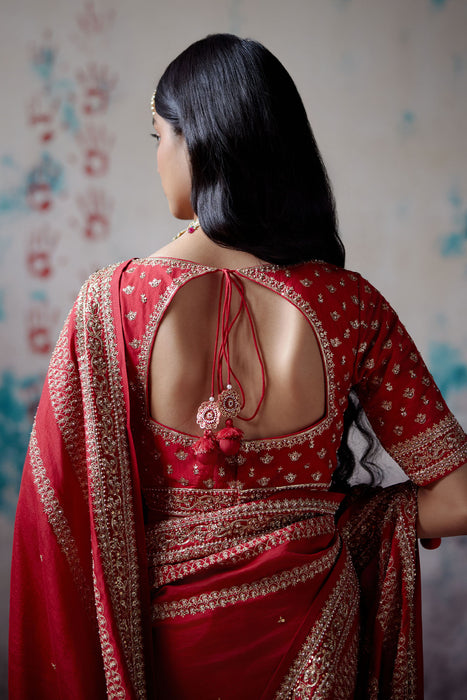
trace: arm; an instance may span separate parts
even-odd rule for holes
[[[419,538],[433,538],[460,535],[467,535],[467,462],[455,471],[440,479],[428,485],[418,488],[418,514],[417,533]]]
[[[356,359],[355,388],[364,409],[382,445],[418,487],[418,537],[425,539],[467,534],[467,436],[450,411],[411,338],[393,310],[380,293],[364,281],[359,296],[361,310],[359,347]]]

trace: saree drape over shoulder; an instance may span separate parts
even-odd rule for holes
[[[259,440],[243,440],[238,454],[207,465],[198,462],[192,448],[197,438],[155,422],[148,411],[148,369],[153,341],[164,313],[179,288],[201,275],[218,274],[220,270],[175,259],[146,258],[107,268],[93,275],[83,287],[55,348],[31,437],[17,513],[12,574],[10,632],[10,698],[131,698],[251,700],[322,698],[422,698],[420,609],[416,538],[416,487],[436,480],[467,461],[467,438],[449,411],[404,327],[381,295],[359,275],[317,262],[286,268],[269,265],[229,272],[239,279],[260,284],[289,301],[305,316],[318,340],[326,376],[326,413],[318,423],[297,433]],[[329,491],[343,429],[343,413],[354,388],[382,444],[406,472],[411,481],[385,489],[356,488],[349,496]]]

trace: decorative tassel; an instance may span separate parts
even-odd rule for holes
[[[218,432],[216,436],[220,451],[227,456],[232,456],[237,454],[240,448],[240,441],[244,433],[239,429],[233,426],[232,420],[230,418],[226,420],[226,427]]]
[[[217,402],[221,413],[225,418],[235,418],[241,410],[241,401],[238,392],[233,388],[231,384],[228,384],[226,388],[218,396]]]
[[[203,464],[208,465],[213,464],[218,460],[219,452],[211,430],[207,429],[204,434],[193,446],[193,452],[197,460]]]

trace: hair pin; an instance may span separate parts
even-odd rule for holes
[[[155,90],[153,94],[151,99],[150,106],[153,118],[155,119],[156,118],[156,114],[155,99],[157,90]]]

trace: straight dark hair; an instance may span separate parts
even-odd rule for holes
[[[278,59],[260,43],[228,34],[214,34],[191,45],[170,64],[159,81],[155,101],[156,112],[186,139],[192,173],[192,205],[207,236],[217,244],[251,253],[263,260],[279,264],[291,264],[316,259],[344,267],[345,251],[338,233],[334,199],[326,171],[314,138],[302,101],[293,81]]]

